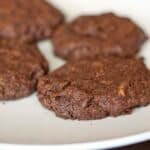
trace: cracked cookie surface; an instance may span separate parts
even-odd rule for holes
[[[58,28],[54,34],[53,41],[55,52],[56,55],[68,60],[71,60],[87,58],[96,58],[100,56],[101,55],[110,55],[122,57],[131,57],[135,55],[139,50],[142,44],[146,41],[147,37],[143,30],[134,23],[131,19],[123,17],[120,17],[112,13],[108,13],[104,14],[95,16],[81,16],[77,18],[71,22],[67,24],[64,24]]]
[[[51,36],[53,31],[63,20],[63,15],[55,8],[44,0],[1,0],[0,3],[0,36],[1,38],[10,39],[16,39],[25,42],[32,42],[50,37]]]
[[[109,57],[111,58],[102,58],[96,61],[88,61],[86,60],[70,62],[66,64],[60,68],[46,76],[40,79],[38,85],[38,94],[40,102],[47,108],[55,112],[57,116],[67,119],[77,119],[81,120],[98,119],[103,118],[107,116],[115,116],[123,114],[130,113],[133,108],[147,105],[150,101],[150,72],[145,66],[141,59],[124,59]]]
[[[0,100],[11,100],[21,98],[27,96],[31,94],[36,90],[37,80],[46,73],[47,73],[48,69],[48,64],[47,62],[39,51],[35,45],[22,44],[15,41],[6,41],[2,40],[4,41],[0,41]]]

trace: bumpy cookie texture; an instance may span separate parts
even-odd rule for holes
[[[47,62],[40,53],[35,45],[20,44],[20,43],[13,41],[0,41],[0,100],[9,100],[16,99],[27,96],[34,92],[36,88],[37,82],[38,79],[45,74],[48,70],[48,66]]]
[[[67,64],[39,80],[38,87],[38,93],[39,99],[43,105],[49,109],[55,111],[56,115],[66,119],[76,119],[83,120],[94,119],[98,119],[103,118],[107,116],[115,116],[123,114],[130,113],[133,108],[140,106],[144,106],[150,103],[150,73],[145,66],[142,61],[143,60],[130,59],[108,58],[104,58],[98,61],[90,61],[84,60],[76,62],[70,62]]]
[[[147,38],[147,37],[141,28],[138,27],[133,21],[129,19],[124,17],[120,17],[112,13],[107,13],[102,15],[94,16],[83,16],[76,18],[73,22],[66,24],[64,24],[60,27],[58,29],[55,33],[53,38],[53,42],[55,50],[55,54],[65,59],[72,60],[84,58],[95,58],[100,56],[98,55],[111,55],[125,57],[130,57],[135,55],[138,51],[141,46]]]
[[[24,42],[32,42],[38,40],[44,39],[52,35],[53,30],[63,21],[63,17],[61,13],[55,8],[44,0],[0,0],[0,36],[1,38],[12,39],[16,39],[20,40]]]

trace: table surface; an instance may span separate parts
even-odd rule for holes
[[[146,142],[142,143],[129,146],[121,148],[113,149],[114,150],[150,150],[150,141],[148,142]]]

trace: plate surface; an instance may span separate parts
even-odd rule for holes
[[[143,108],[137,109],[130,115],[122,116],[115,118],[110,117],[105,119],[93,121],[77,121],[65,120],[58,118],[51,112],[42,107],[37,98],[36,93],[31,96],[17,101],[4,102],[0,102],[0,149],[6,150],[11,149],[34,149],[48,149],[54,147],[58,149],[71,149],[88,149],[98,149],[115,147],[129,144],[139,142],[146,140],[150,140],[150,106],[145,107]],[[101,0],[56,0],[51,0],[52,3],[62,10],[67,17],[67,20],[71,20],[75,17],[81,14],[96,14],[104,12],[111,11],[118,13],[119,15],[128,16],[134,20],[150,35],[150,11],[149,7],[150,5],[150,1],[146,0],[139,1],[135,0],[124,0],[120,1],[112,0],[107,1]],[[65,62],[55,57],[52,52],[52,47],[50,41],[44,41],[38,44],[41,50],[50,63],[51,71],[62,65]],[[141,55],[145,57],[146,66],[150,68],[150,40],[143,46]]]

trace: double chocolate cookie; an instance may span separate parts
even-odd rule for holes
[[[73,21],[71,23],[65,24],[64,24],[60,27],[58,29],[55,33],[53,38],[53,42],[56,55],[61,57],[65,59],[71,60],[85,58],[96,58],[100,56],[101,55],[111,55],[123,57],[130,57],[135,55],[138,51],[141,46],[147,38],[147,37],[142,29],[136,25],[133,21],[129,19],[124,17],[120,17],[112,13],[108,13],[104,14],[95,16],[82,16],[77,18]]]
[[[57,116],[67,119],[77,119],[81,120],[96,119],[103,118],[107,116],[115,116],[123,114],[130,113],[133,108],[147,105],[150,101],[150,72],[145,66],[142,60],[134,59],[125,59],[115,58],[109,57],[111,58],[101,58],[100,60],[94,61],[81,60],[77,62],[70,62],[66,64],[60,68],[46,76],[40,79],[38,85],[38,93],[39,99],[44,106],[49,109],[55,112]]]
[[[52,35],[53,30],[62,22],[63,18],[62,14],[55,8],[44,0],[0,0],[0,38],[12,39],[16,39],[25,42],[32,42],[34,41],[43,39],[48,37]]]
[[[46,61],[38,50],[36,46],[32,45],[23,44],[19,44],[18,41],[7,41],[1,40],[0,43],[0,100],[9,100],[21,98],[30,95],[36,89],[37,81],[40,77],[44,75],[48,70],[48,66],[47,61]]]

